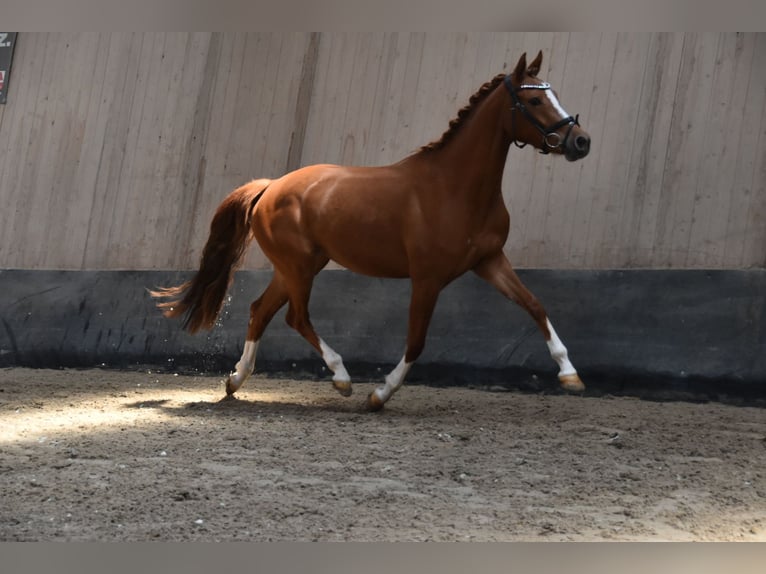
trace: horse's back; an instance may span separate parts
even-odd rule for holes
[[[263,249],[278,257],[279,249],[300,250],[319,249],[329,258],[348,268],[368,275],[405,277],[409,274],[404,236],[406,215],[409,210],[407,179],[394,167],[350,167],[327,164],[320,164],[301,168],[271,182],[258,206],[255,234]]]

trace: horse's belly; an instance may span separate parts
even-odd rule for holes
[[[403,249],[399,249],[393,246],[391,240],[376,241],[372,238],[368,237],[337,244],[323,245],[326,254],[334,261],[352,271],[366,275],[378,277],[409,277],[409,268],[406,254]]]

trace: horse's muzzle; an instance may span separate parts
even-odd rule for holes
[[[569,161],[575,161],[583,158],[588,155],[590,148],[590,138],[587,133],[581,130],[577,130],[577,132],[572,134],[566,143],[564,152],[565,158]]]

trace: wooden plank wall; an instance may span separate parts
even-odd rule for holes
[[[706,33],[378,33],[209,34],[138,33],[20,34],[14,58],[9,101],[0,111],[0,268],[111,269],[188,269],[196,265],[214,208],[228,191],[253,177],[273,177],[300,165],[323,162],[365,165],[393,162],[440,136],[458,110],[482,83],[513,65],[522,51],[544,50],[542,77],[553,83],[563,104],[593,136],[593,152],[576,165],[526,149],[510,151],[503,188],[513,223],[506,250],[516,266],[551,268],[749,268],[766,267],[766,34]],[[247,269],[269,266],[255,246],[247,256]]]

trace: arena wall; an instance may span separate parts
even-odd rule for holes
[[[682,380],[766,381],[763,271],[766,252],[766,34],[714,33],[193,33],[23,33],[18,36],[6,104],[0,106],[0,363],[45,365],[172,362],[178,355],[197,365],[207,353],[205,340],[169,336],[179,325],[158,320],[144,289],[196,267],[214,208],[231,189],[254,177],[275,177],[299,166],[321,162],[375,166],[396,161],[438,136],[481,83],[513,66],[521,53],[544,52],[542,77],[552,83],[567,111],[577,115],[594,140],[591,155],[577,165],[514,147],[508,157],[503,190],[513,223],[505,252],[533,283],[579,362],[594,371],[654,375]],[[530,333],[531,321],[497,299],[486,317],[488,296],[474,278],[465,278],[440,302],[442,327],[436,326],[428,347],[440,337],[438,329],[450,334],[451,346],[424,357],[424,363],[495,369],[550,369],[554,364],[507,351],[513,341],[532,341],[544,355],[546,347]],[[371,343],[389,336],[386,324],[364,327],[381,308],[407,309],[407,283],[361,279],[335,267],[323,273],[328,286],[357,293],[355,304],[339,309],[318,286],[311,313],[325,321],[323,336],[348,341],[353,361],[372,364],[394,363],[402,351],[404,326],[392,330],[397,346]],[[269,263],[254,245],[246,260],[232,304],[245,307],[268,275]],[[305,344],[279,324],[276,339],[301,342],[262,348],[265,362],[306,356]],[[236,360],[246,318],[238,311],[235,325],[220,327],[222,362]],[[92,324],[101,316],[99,344],[79,322],[83,289]],[[496,342],[492,358],[470,345],[486,336]],[[465,327],[465,312],[486,324]],[[492,327],[496,307],[509,319]],[[592,316],[592,336],[577,328]],[[125,344],[130,340],[154,342],[143,349]],[[167,337],[178,344],[163,346],[156,342]],[[104,342],[120,332],[121,344]]]
[[[394,162],[439,136],[480,84],[513,65],[522,52],[544,52],[542,76],[553,84],[568,112],[577,115],[594,140],[590,157],[575,165],[527,149],[510,151],[504,182],[505,198],[513,219],[506,251],[518,267],[561,269],[670,268],[735,269],[762,268],[766,265],[766,114],[766,34],[479,33],[475,34],[358,33],[284,34],[214,34],[94,33],[90,34],[19,34],[6,106],[0,106],[0,267],[30,269],[194,269],[215,207],[231,189],[254,177],[275,177],[301,165],[319,162],[372,165]],[[245,269],[266,269],[269,263],[254,249]]]

